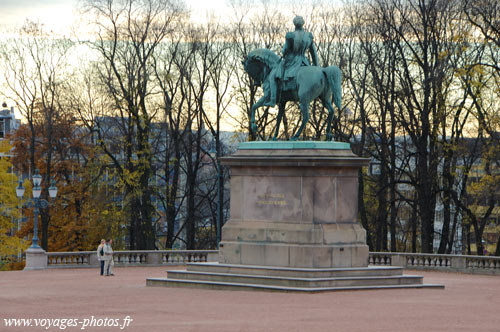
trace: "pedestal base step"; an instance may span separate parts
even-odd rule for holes
[[[396,267],[380,267],[325,269],[291,268],[256,266],[251,266],[211,263],[193,263],[187,265],[187,270],[178,270],[168,271],[168,278],[147,278],[146,286],[167,287],[177,287],[234,290],[252,290],[290,292],[311,292],[380,289],[401,288],[445,288],[441,285],[423,284],[423,276],[402,275],[402,268]]]
[[[284,267],[262,266],[251,265],[229,264],[214,262],[206,263],[187,263],[187,271],[223,273],[253,275],[287,277],[310,278],[343,277],[368,276],[391,276],[402,275],[403,271],[402,267],[382,266],[359,267],[351,268],[304,268]]]

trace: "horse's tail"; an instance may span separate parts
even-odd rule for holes
[[[333,99],[334,103],[340,112],[341,106],[341,101],[342,89],[341,84],[342,78],[342,74],[339,68],[335,66],[330,66],[323,69],[324,72],[328,80],[329,85],[333,95]]]

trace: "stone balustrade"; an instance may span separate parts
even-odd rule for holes
[[[369,252],[369,265],[401,266],[407,269],[422,270],[432,270],[484,274],[495,274],[500,275],[500,257],[492,256],[475,256],[407,253],[374,252]],[[150,266],[173,265],[182,265],[189,262],[213,262],[218,261],[218,250],[140,250],[138,251],[114,251],[114,261],[116,266]],[[95,267],[99,265],[95,251],[83,251],[81,252],[52,252],[46,253],[47,259],[47,268]]]
[[[47,263],[48,267],[59,266],[75,266],[73,265],[84,266],[97,265],[97,258],[95,257],[96,264],[92,264],[92,256],[96,254],[92,251],[86,251],[84,252],[52,252],[46,253],[47,257]]]
[[[114,260],[115,266],[150,266],[173,265],[181,265],[190,262],[209,262],[218,260],[218,250],[140,250],[138,251],[114,251]],[[99,263],[97,258],[96,251],[84,251],[80,252],[50,252],[46,253],[47,257],[47,268],[97,267]]]
[[[401,266],[408,269],[423,270],[432,270],[469,273],[484,274],[496,274],[500,275],[500,257],[494,256],[478,256],[456,255],[429,254],[409,253],[374,252],[370,252],[369,257],[369,265],[380,265]]]

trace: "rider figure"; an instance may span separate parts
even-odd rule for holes
[[[319,61],[313,39],[312,33],[303,30],[304,21],[301,16],[296,16],[293,21],[295,27],[295,31],[286,33],[286,40],[282,52],[282,59],[278,65],[271,71],[269,78],[269,87],[271,94],[269,101],[263,105],[274,107],[276,103],[278,88],[278,79],[284,82],[295,78],[297,71],[300,66],[309,66],[311,65],[305,54],[308,49],[312,59],[313,66],[318,66]]]

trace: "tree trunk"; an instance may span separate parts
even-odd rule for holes
[[[443,189],[443,226],[441,231],[441,235],[440,244],[438,249],[438,253],[441,254],[447,253],[446,252],[450,242],[450,235],[451,213],[451,202],[452,204],[451,192],[454,182],[450,172],[451,163],[450,162],[450,156],[446,152],[443,168],[443,183],[445,187]]]
[[[419,168],[418,177],[419,182],[418,189],[418,206],[420,214],[422,230],[421,231],[421,248],[423,253],[433,253],[434,226],[435,204],[435,195],[432,184],[434,173],[428,165],[429,160],[429,156],[427,144],[427,139],[428,135],[424,135],[419,139],[418,150],[418,170]]]
[[[186,249],[191,250],[196,249],[196,230],[195,207],[195,181],[193,181],[193,175],[188,173],[187,178],[188,176],[188,185],[186,213],[187,213],[186,220]]]
[[[500,237],[499,235],[496,245],[495,256],[500,256]]]
[[[165,173],[167,180],[166,187],[167,185],[166,191],[167,195],[166,200],[166,210],[167,232],[167,236],[165,244],[165,248],[170,249],[172,248],[175,240],[175,228],[177,213],[177,206],[176,206],[178,186],[180,170],[180,153],[178,150],[177,146],[173,164],[172,172],[169,168],[169,162],[166,163]],[[168,174],[171,172],[172,173],[171,182]]]
[[[411,218],[412,232],[412,253],[417,253],[417,239],[418,235],[417,233],[418,229],[417,224],[418,223],[417,212],[416,208],[414,207],[412,210]]]

